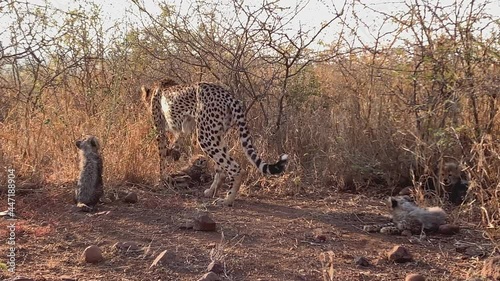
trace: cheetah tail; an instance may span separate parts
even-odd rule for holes
[[[273,164],[269,164],[264,162],[258,155],[256,150],[252,144],[252,139],[249,130],[247,126],[242,107],[239,101],[235,101],[232,107],[232,111],[233,117],[237,124],[239,132],[241,144],[249,161],[255,165],[259,170],[262,174],[276,175],[282,173],[285,169],[288,162],[288,154],[282,154],[277,162]]]

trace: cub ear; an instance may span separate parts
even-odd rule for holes
[[[81,147],[81,140],[77,140],[79,141],[76,141],[75,146],[76,144],[76,147],[80,149]]]
[[[94,137],[91,137],[89,141],[90,141],[91,146],[95,147],[95,148],[99,149],[99,144],[98,140]]]
[[[392,209],[393,208],[394,208],[398,206],[398,201],[395,199],[397,198],[391,197],[390,196],[389,201]]]

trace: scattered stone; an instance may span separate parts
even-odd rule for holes
[[[389,260],[394,262],[401,263],[409,262],[413,261],[413,258],[409,251],[404,247],[403,246],[397,245],[392,248],[387,254]]]
[[[101,249],[97,246],[95,245],[91,245],[85,249],[83,253],[84,259],[87,263],[97,263],[103,260],[104,259],[102,253]]]
[[[486,259],[484,262],[483,267],[481,272],[481,276],[485,278],[490,278],[493,280],[499,281],[500,279],[500,256],[496,256]]]
[[[60,277],[60,280],[63,281],[77,281],[79,280],[70,276],[69,276],[64,275]]]
[[[370,262],[364,257],[356,257],[354,260],[356,265],[359,266],[366,267],[370,266]]]
[[[175,255],[173,253],[169,252],[166,250],[164,250],[158,255],[152,263],[150,267],[150,268],[158,266],[163,266],[167,265],[168,261],[174,259],[175,257]]]
[[[7,281],[34,281],[34,279],[25,277],[21,277],[21,276],[19,277],[14,277],[10,279],[5,280]]]
[[[406,276],[405,281],[424,281],[426,280],[425,277],[419,274],[410,274]]]
[[[440,225],[439,228],[438,233],[445,235],[453,235],[459,232],[460,229],[459,226],[448,224],[443,224],[445,225]]]
[[[222,274],[224,271],[224,266],[223,264],[219,262],[214,260],[208,265],[207,270],[207,271],[212,272],[218,274]]]
[[[139,202],[138,201],[138,197],[136,193],[135,192],[131,192],[129,193],[123,198],[123,202],[127,203],[131,203],[131,204]]]
[[[135,252],[140,251],[140,249],[139,244],[133,241],[126,241],[124,242],[118,242],[113,245],[113,249],[114,248],[121,252]]]
[[[326,242],[327,238],[327,237],[324,232],[321,228],[317,228],[313,230],[313,237],[316,242]]]
[[[200,281],[221,281],[220,277],[216,274],[212,272],[208,272],[199,279],[197,280]]]
[[[215,231],[216,229],[216,222],[212,219],[208,213],[201,213],[194,218],[193,223],[193,229],[199,231]]]

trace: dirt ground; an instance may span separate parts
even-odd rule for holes
[[[139,200],[135,205],[117,201],[99,206],[99,212],[92,214],[75,211],[71,198],[73,185],[46,187],[38,191],[16,197],[19,218],[16,222],[16,241],[17,245],[16,276],[24,276],[39,280],[61,280],[65,276],[80,280],[196,280],[204,274],[210,261],[210,252],[216,250],[222,256],[225,267],[224,280],[322,280],[322,266],[318,259],[321,253],[332,250],[334,259],[334,280],[403,280],[408,273],[420,273],[430,280],[465,280],[470,272],[480,271],[481,263],[478,257],[457,252],[457,243],[472,245],[488,245],[488,240],[482,238],[481,231],[468,226],[455,236],[402,237],[362,232],[362,225],[387,221],[387,210],[382,199],[370,199],[362,195],[340,193],[330,197],[313,196],[301,197],[271,197],[260,194],[249,196],[239,196],[233,207],[213,206],[212,200],[196,195],[190,196],[150,191],[132,186],[125,186],[120,189],[137,192]],[[217,223],[217,232],[201,232],[179,227],[198,211],[208,211]],[[399,264],[387,261],[384,254],[395,245],[402,245],[408,248],[414,257],[414,262]],[[97,245],[102,249],[105,260],[98,264],[86,264],[80,255],[88,245]],[[132,241],[140,244],[140,251],[120,252],[113,247],[115,242]],[[150,268],[151,263],[158,254],[165,250],[169,253],[167,265]],[[366,267],[358,267],[353,260],[360,256],[366,257],[372,265]],[[7,237],[7,220],[1,219],[0,237]],[[319,228],[326,240],[316,239],[314,234]],[[0,247],[0,252],[7,253],[7,246],[4,242]],[[4,270],[2,280],[13,276]]]

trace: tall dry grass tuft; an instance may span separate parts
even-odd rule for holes
[[[78,174],[78,158],[75,141],[83,135],[90,134],[97,136],[102,144],[102,152],[105,164],[104,175],[105,183],[113,185],[127,181],[152,183],[157,179],[156,163],[157,153],[155,147],[156,143],[150,122],[149,116],[143,114],[143,110],[137,99],[120,93],[121,89],[116,89],[114,95],[98,94],[99,101],[89,113],[82,95],[69,93],[59,89],[47,90],[40,102],[44,107],[29,113],[29,117],[22,117],[26,110],[23,103],[14,103],[3,123],[2,138],[2,166],[13,166],[16,170],[19,177],[33,183],[43,185],[57,185],[63,183],[76,181]]]

